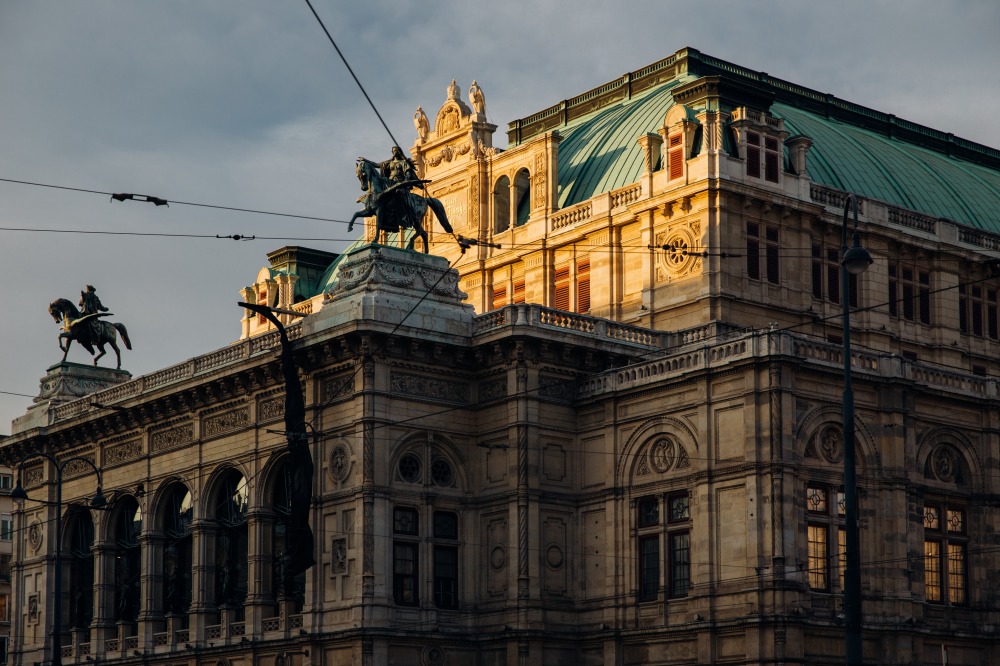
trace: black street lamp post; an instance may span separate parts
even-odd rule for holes
[[[845,634],[845,657],[847,666],[858,666],[863,664],[861,584],[855,440],[854,396],[852,384],[852,370],[849,313],[850,309],[849,274],[857,275],[864,272],[873,262],[871,255],[861,244],[858,229],[858,211],[857,200],[854,194],[849,194],[845,203],[841,239],[841,294],[843,310],[843,355],[844,371],[843,416],[844,474],[846,556],[844,600]],[[853,209],[854,229],[851,248],[847,246],[848,212]]]
[[[71,457],[61,461],[46,453],[36,452],[24,456],[17,464],[18,473],[16,486],[11,493],[12,500],[19,505],[29,498],[21,483],[21,470],[25,462],[36,457],[42,457],[52,463],[56,470],[56,501],[55,570],[53,604],[52,653],[51,666],[62,666],[62,563],[61,559],[62,549],[62,488],[64,468],[71,462],[81,461],[91,466],[96,473],[98,482],[96,492],[90,503],[91,507],[96,509],[103,508],[107,503],[101,489],[101,472],[91,460],[80,456]]]

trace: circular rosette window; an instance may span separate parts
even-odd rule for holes
[[[656,242],[658,250],[657,265],[659,277],[663,280],[680,277],[694,270],[700,266],[701,257],[697,252],[696,244],[693,237],[688,229],[677,229],[672,231],[657,235]]]

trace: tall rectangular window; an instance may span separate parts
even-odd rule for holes
[[[972,285],[960,284],[958,288],[959,296],[959,323],[960,331],[967,334],[994,339],[998,339],[998,313],[997,309],[998,295],[997,289],[992,286]]]
[[[11,582],[11,560],[12,556],[8,554],[0,555],[0,581],[7,582]]]
[[[9,493],[12,489],[12,474],[0,474],[0,493]]]
[[[761,174],[761,155],[760,142],[761,138],[759,134],[755,132],[747,132],[747,146],[746,167],[748,176],[756,178],[760,178]]]
[[[968,578],[966,513],[964,509],[944,504],[926,503],[924,509],[923,521],[924,531],[924,571],[925,597],[928,602],[955,605],[963,605],[967,603]]]
[[[492,309],[498,309],[507,305],[507,291],[506,286],[500,286],[494,285],[493,292]]]
[[[845,513],[845,500],[843,492],[835,491],[824,485],[811,483],[806,486],[807,573],[810,588],[821,591],[833,591],[832,573],[836,570],[839,589],[843,590],[843,579],[846,562],[844,553],[846,548],[846,533],[842,526]]]
[[[577,266],[577,278],[576,282],[577,290],[577,312],[585,314],[590,312],[590,261],[587,259],[578,261]]]
[[[414,539],[419,536],[419,514],[414,508],[396,507],[393,512],[393,529],[395,540],[393,544],[393,595],[395,603],[400,605],[415,606],[419,604],[418,588],[419,572],[418,563],[419,542]]]
[[[11,595],[8,593],[0,594],[0,622],[9,623],[10,619],[11,610],[10,606],[11,602]]]
[[[11,514],[0,514],[0,541],[12,541],[13,537],[13,520]]]
[[[907,266],[899,266],[890,264],[888,268],[889,276],[888,285],[889,289],[888,298],[890,316],[930,325],[931,321],[930,308],[930,281],[929,272],[920,270]]]
[[[637,544],[638,561],[637,566],[638,579],[637,584],[639,601],[652,601],[658,598],[660,582],[660,521],[659,500],[655,497],[645,497],[637,501],[637,510],[636,523],[639,533]]]
[[[776,226],[754,222],[746,222],[747,263],[747,274],[750,279],[760,280],[764,279],[776,285],[780,282],[779,259],[779,231]]]
[[[778,142],[776,138],[770,137],[765,137],[765,151],[764,155],[765,171],[765,180],[775,183],[779,183],[779,166],[780,154],[778,151]]]
[[[639,537],[639,601],[646,601],[656,600],[658,596],[659,584],[660,534]]]
[[[513,285],[513,290],[512,303],[517,304],[525,302],[525,280],[522,278],[515,281]]]
[[[552,307],[562,310],[569,310],[570,306],[570,267],[567,265],[556,268],[554,278],[554,295]]]
[[[817,243],[812,243],[812,290],[814,298],[820,299],[839,305],[841,301],[841,276],[840,251],[833,247]],[[858,274],[848,274],[849,305],[854,308],[858,307]]]
[[[6,665],[8,662],[8,636],[0,636],[0,665]]]
[[[434,588],[434,601],[437,608],[452,609],[458,608],[458,516],[454,512],[436,511],[433,516],[433,534],[435,541],[433,548]]]
[[[691,580],[690,572],[691,564],[690,541],[690,504],[688,492],[669,495],[667,499],[668,511],[667,532],[669,548],[668,555],[669,580],[668,597],[681,597],[686,596],[690,588]]]
[[[684,151],[682,135],[677,134],[669,137],[668,142],[668,165],[669,173],[668,178],[671,180],[679,178],[683,175],[684,161]]]

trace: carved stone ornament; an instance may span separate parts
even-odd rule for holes
[[[344,538],[333,539],[332,546],[332,567],[333,573],[346,573],[347,569],[347,540]]]
[[[41,523],[36,519],[28,526],[27,535],[28,545],[32,550],[37,552],[42,546],[44,537]]]
[[[104,466],[111,466],[120,464],[132,459],[140,456],[142,452],[142,443],[140,439],[136,439],[107,448],[103,457]]]
[[[655,244],[658,249],[657,258],[657,281],[663,282],[686,275],[690,273],[700,271],[702,258],[691,249],[696,246],[695,237],[690,228],[682,227],[672,230],[658,233],[655,238]]]
[[[690,460],[684,447],[669,436],[661,436],[655,440],[648,450],[649,467],[661,474],[674,470],[690,467]]]
[[[439,666],[445,662],[445,654],[443,648],[436,646],[428,646],[423,649],[421,657],[421,662],[422,666]]]
[[[941,445],[934,449],[928,459],[925,469],[925,476],[947,483],[962,483],[961,467],[958,454],[951,446]]]
[[[495,570],[500,570],[505,566],[506,560],[506,552],[503,546],[497,545],[492,550],[490,554],[490,565]]]
[[[341,441],[334,445],[331,451],[329,461],[329,472],[332,478],[338,482],[343,483],[349,476],[352,464],[350,451],[345,441]]]
[[[390,380],[391,391],[395,394],[421,397],[426,399],[465,403],[469,401],[469,388],[466,383],[445,380],[425,376],[399,372],[392,372]]]
[[[38,621],[39,617],[39,594],[31,594],[28,599],[28,621],[34,623]]]
[[[824,428],[820,433],[818,439],[818,450],[824,460],[830,463],[838,463],[842,461],[844,453],[843,446],[843,437],[839,427],[830,425]]]

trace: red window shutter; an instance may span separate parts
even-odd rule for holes
[[[765,180],[776,183],[779,182],[778,171],[778,154],[774,152],[767,152],[765,156]]]
[[[507,305],[507,292],[506,287],[494,287],[493,294],[493,302],[492,309],[497,309]]]
[[[760,151],[759,147],[752,146],[748,146],[747,151],[747,173],[749,177],[760,178]]]
[[[523,279],[514,283],[513,290],[513,294],[512,303],[525,303],[525,283]]]
[[[672,180],[683,176],[683,168],[684,164],[683,149],[673,149],[669,151],[669,179]]]
[[[578,262],[577,271],[577,311],[584,314],[590,312],[590,265],[589,260]]]
[[[569,283],[569,266],[556,269],[555,276],[555,285],[553,307],[557,309],[565,310],[569,309],[570,284]]]

